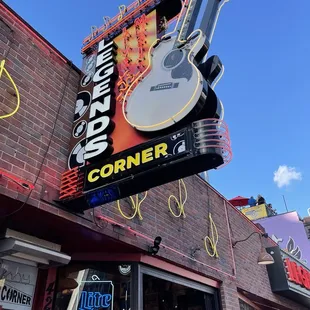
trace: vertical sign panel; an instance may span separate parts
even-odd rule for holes
[[[126,93],[130,85],[135,82],[137,78],[146,68],[148,61],[148,52],[151,45],[157,38],[157,16],[155,10],[149,14],[140,16],[129,29],[123,28],[122,33],[112,41],[103,40],[94,48],[93,52],[84,58],[82,72],[76,104],[70,147],[70,155],[68,159],[68,168],[81,167],[91,162],[103,160],[114,154],[149,140],[127,123],[122,112],[122,104]]]

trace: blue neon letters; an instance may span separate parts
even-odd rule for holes
[[[99,292],[92,292],[82,291],[80,301],[79,310],[94,310],[104,308],[108,308],[111,306],[112,296],[111,294],[102,294]]]

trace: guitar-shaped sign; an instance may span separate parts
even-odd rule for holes
[[[202,0],[190,0],[188,4],[184,2],[174,31],[168,34],[164,35],[161,39],[154,42],[149,51],[149,65],[146,69],[138,78],[139,84],[132,83],[125,96],[123,103],[123,114],[128,123],[139,131],[148,132],[153,132],[165,129],[206,110],[206,98],[210,95],[214,95],[213,91],[200,71],[198,67],[208,51],[205,44],[208,40],[202,30],[198,29],[189,33],[190,29],[195,24],[196,20]],[[216,104],[211,107],[207,113],[202,113],[210,117],[221,117],[220,112],[221,105]],[[211,20],[208,27],[214,27]],[[219,5],[222,0],[216,0]]]

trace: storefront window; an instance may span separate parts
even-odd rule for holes
[[[215,304],[214,296],[201,291],[172,282],[162,279],[147,275],[143,275],[143,310],[170,310],[174,309],[185,310],[207,310],[216,309]]]
[[[256,310],[251,306],[247,304],[247,303],[240,299],[239,298],[240,310]]]
[[[218,294],[216,289],[188,279],[140,264],[124,265],[120,263],[108,263],[104,262],[90,265],[70,265],[63,268],[59,269],[55,300],[53,309],[58,310],[141,310],[219,310]]]
[[[70,271],[67,269],[62,271],[59,278],[57,294],[55,304],[55,310],[73,310],[77,309],[82,310],[99,310],[103,309],[112,310],[131,310],[131,292],[130,288],[131,284],[131,265],[102,264],[99,267],[86,269],[81,269],[81,267],[70,267]],[[75,279],[78,285],[78,287],[74,289],[66,288],[65,284],[67,279]]]

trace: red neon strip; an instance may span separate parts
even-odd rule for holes
[[[221,273],[231,278],[235,279],[235,276],[225,272],[219,269],[204,263],[193,258],[170,247],[166,246],[162,244],[162,247],[171,251],[183,257],[191,260],[201,264],[202,265],[220,273]],[[96,217],[105,221],[112,224],[120,226],[120,227],[125,229],[133,234],[142,238],[149,241],[153,242],[154,239],[147,236],[132,229],[132,228],[125,225],[119,223],[111,219],[100,215],[96,215]]]
[[[60,55],[60,54],[56,49],[52,47],[48,44],[39,36],[28,26],[24,23],[9,10],[1,3],[0,4],[0,5],[14,20],[23,25],[32,35],[36,37],[37,40],[41,43],[49,50],[53,50],[53,51],[64,63],[68,63],[68,61]]]
[[[5,170],[0,169],[0,177],[3,176],[4,176],[9,179],[13,181],[19,185],[23,188],[25,189],[32,190],[34,189],[34,185],[29,182],[19,178],[10,173],[3,171]],[[26,187],[27,185],[29,187]],[[26,186],[24,186],[25,184]]]

